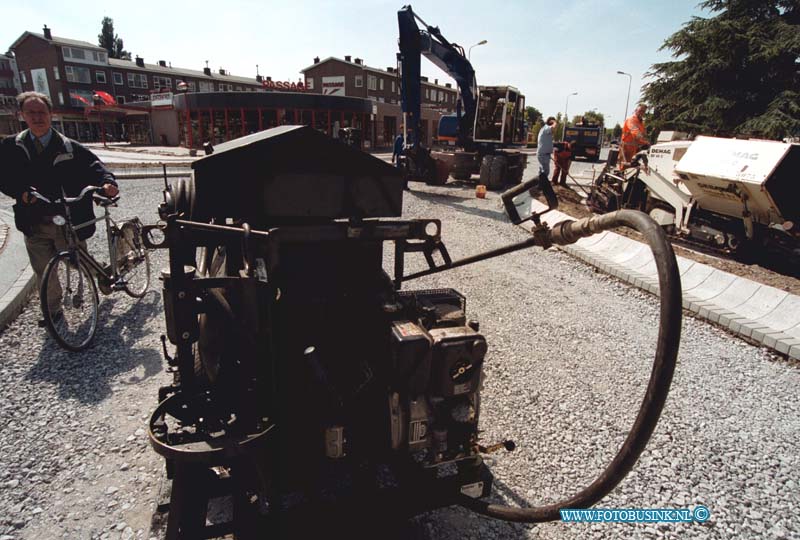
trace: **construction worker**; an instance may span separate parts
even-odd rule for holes
[[[632,115],[625,120],[622,131],[621,140],[621,151],[623,158],[623,162],[626,164],[631,162],[635,154],[644,146],[649,144],[646,136],[646,132],[644,122],[644,115],[647,109],[646,104],[639,104]]]
[[[539,177],[544,176],[543,181],[547,181],[549,178],[551,155],[553,150],[553,136],[557,123],[555,117],[549,117],[539,131],[537,149],[537,157],[539,164]]]
[[[572,154],[571,143],[568,141],[564,141],[553,144],[555,149],[554,158],[555,166],[554,175],[552,178],[552,183],[554,186],[560,183],[562,186],[566,186],[566,178],[569,172],[572,159]]]

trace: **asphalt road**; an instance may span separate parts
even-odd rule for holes
[[[486,443],[513,438],[519,450],[492,456],[489,461],[496,478],[494,501],[517,505],[552,504],[592,481],[613,455],[633,421],[649,373],[658,320],[656,299],[599,273],[557,251],[528,250],[423,279],[409,288],[454,287],[466,295],[469,315],[479,320],[489,344],[480,419]],[[157,272],[167,264],[163,252],[154,252],[152,292],[138,302],[119,294],[102,299],[102,320],[93,349],[70,355],[57,348],[36,323],[39,315],[34,301],[0,337],[0,419],[0,538],[4,540],[65,538],[120,539],[158,539],[161,529],[150,529],[156,495],[163,476],[163,461],[148,447],[144,432],[146,419],[155,406],[158,387],[168,382],[159,339],[165,325]],[[549,524],[524,526],[484,519],[459,508],[441,509],[412,520],[406,538],[432,540],[474,538],[800,538],[796,516],[800,501],[800,407],[796,397],[800,376],[797,368],[704,323],[687,317],[684,322],[680,362],[666,410],[641,461],[609,497],[596,505],[605,508],[686,508],[705,504],[712,514],[705,524]],[[525,233],[505,221],[496,194],[476,200],[473,185],[453,183],[434,188],[414,183],[404,199],[406,217],[436,217],[443,221],[443,236],[454,259],[525,239]],[[122,181],[123,200],[116,216],[138,215],[152,224],[161,195],[162,179]],[[103,239],[98,233],[91,248],[100,253]],[[408,272],[425,264],[420,260],[409,262]]]

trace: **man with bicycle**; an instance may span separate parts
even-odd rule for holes
[[[119,192],[115,177],[92,152],[82,145],[52,129],[51,124],[52,103],[48,96],[35,92],[25,92],[16,97],[27,129],[0,142],[0,163],[4,169],[0,183],[0,191],[16,200],[14,207],[15,225],[25,236],[25,242],[30,261],[40,286],[43,272],[49,261],[56,253],[65,249],[67,244],[63,229],[53,223],[53,217],[61,213],[59,206],[48,204],[30,194],[34,190],[52,201],[62,197],[62,189],[67,196],[77,196],[84,187],[92,185],[102,186],[107,197],[115,197]],[[91,197],[75,203],[71,210],[75,222],[82,223],[94,218]],[[86,239],[94,234],[96,228],[94,224],[78,230],[78,236],[84,248]],[[54,304],[49,308],[57,313],[60,291],[49,291],[49,297]],[[100,283],[100,290],[107,294],[110,290],[107,283]],[[58,282],[52,286],[58,288]]]

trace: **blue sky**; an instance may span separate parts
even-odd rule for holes
[[[39,32],[46,23],[55,35],[96,43],[103,16],[111,16],[127,50],[142,57],[150,64],[163,59],[178,67],[201,69],[207,59],[212,70],[222,67],[235,75],[254,76],[257,63],[261,74],[277,80],[298,80],[300,70],[312,63],[314,56],[361,57],[367,65],[382,68],[395,65],[398,32],[396,13],[403,3],[370,0],[300,1],[197,0],[192,2],[115,3],[75,3],[41,0],[37,2],[17,2],[4,7],[4,23],[0,29],[0,47],[6,49],[26,30]],[[471,58],[480,84],[511,84],[521,89],[529,103],[549,116],[563,111],[567,94],[579,92],[569,100],[569,117],[596,108],[610,125],[623,119],[629,77],[615,74],[619,70],[633,74],[629,111],[634,107],[644,75],[653,63],[670,59],[668,53],[657,51],[664,41],[694,15],[709,16],[697,8],[698,0],[591,0],[493,2],[468,0],[444,2],[419,1],[412,4],[414,11],[430,25],[438,26],[447,39],[467,47],[485,38],[489,43],[472,49]],[[423,74],[441,81],[451,81],[442,71],[423,59]]]

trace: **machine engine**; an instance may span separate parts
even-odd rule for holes
[[[402,276],[405,251],[420,252],[431,258],[440,245],[441,224],[435,220],[379,221],[370,218],[399,216],[403,182],[395,168],[308,128],[296,126],[270,130],[222,145],[194,164],[193,179],[167,187],[162,213],[171,268],[163,274],[167,337],[178,349],[175,357],[168,356],[176,376],[175,384],[162,390],[151,428],[153,447],[168,459],[168,471],[175,474],[171,506],[180,508],[197,503],[187,493],[208,493],[207,471],[216,468],[251,471],[236,481],[261,505],[243,505],[234,512],[251,513],[250,524],[291,509],[322,490],[345,500],[358,494],[377,500],[391,493],[405,493],[410,513],[452,502],[458,496],[484,497],[491,491],[491,476],[481,459],[478,432],[480,393],[487,342],[475,321],[467,321],[466,299],[454,289],[405,290],[384,271],[384,242],[395,242],[395,271]],[[297,160],[300,151],[315,154],[317,160]]]

